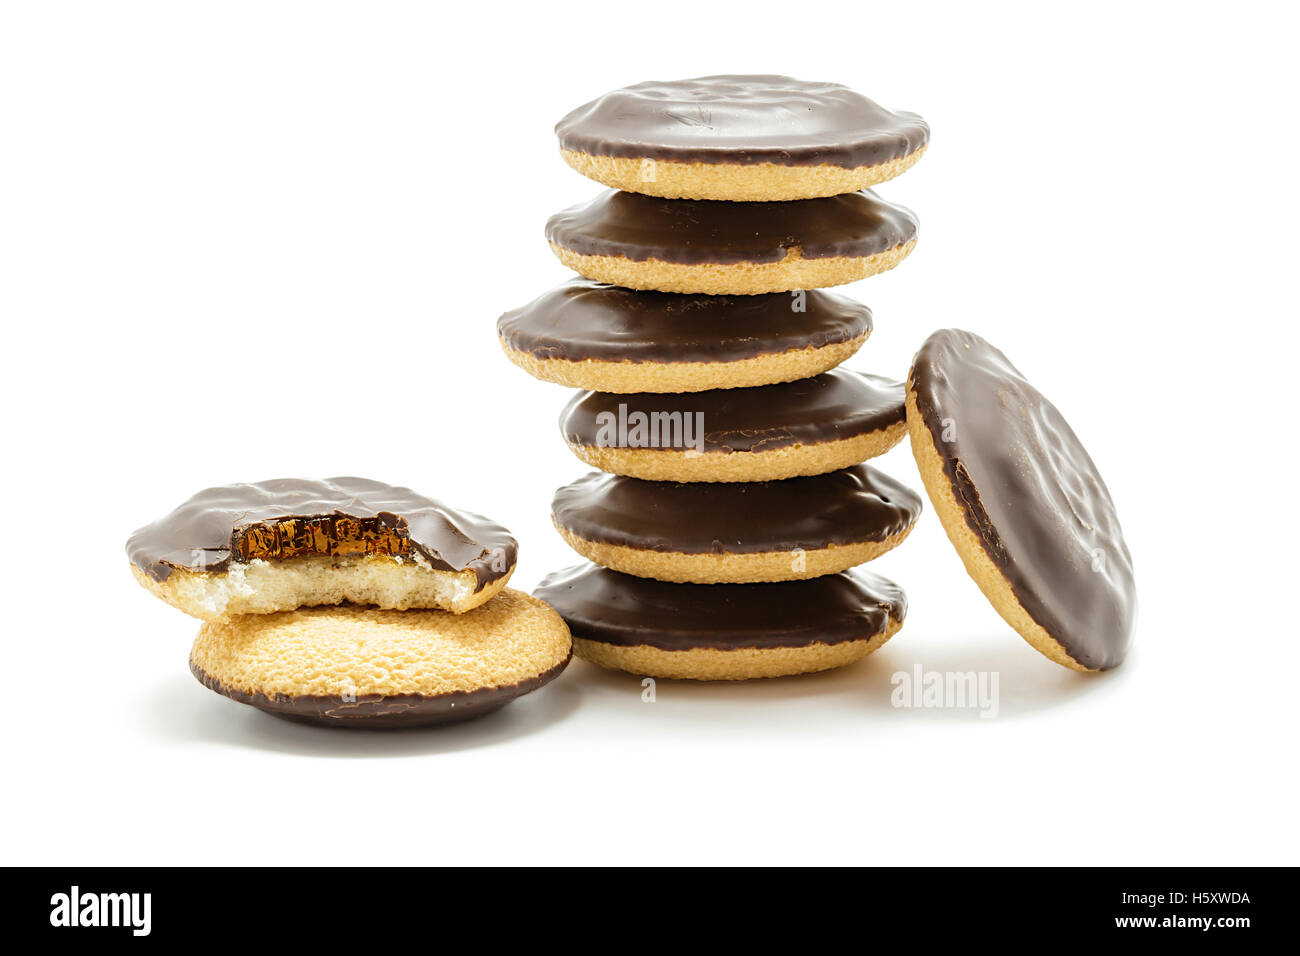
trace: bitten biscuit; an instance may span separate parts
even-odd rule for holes
[[[210,488],[197,494],[168,515],[134,533],[126,546],[135,578],[150,593],[194,617],[211,621],[238,614],[276,612],[300,607],[350,602],[393,609],[440,608],[461,614],[484,603],[504,588],[516,564],[517,543],[505,528],[477,515],[456,510],[404,488],[347,476],[323,480],[283,479]]]
[[[608,93],[572,111],[555,126],[563,158],[572,168],[608,186],[659,197],[738,201],[794,200],[852,192],[897,176],[917,162],[929,141],[929,126],[916,114],[888,110],[839,84],[806,82],[775,75],[723,75],[668,82],[646,82]]]
[[[550,681],[562,671],[570,656],[569,631],[558,615],[543,602],[510,588],[485,605],[459,616],[440,611],[394,611],[348,605],[244,616],[203,624],[190,654],[191,671],[209,689],[273,714],[327,726],[381,728],[451,722],[486,713]]]
[[[778,203],[669,200],[626,192],[610,192],[550,217],[545,233],[553,251],[563,263],[589,279],[632,289],[723,295],[746,295],[818,288],[848,283],[894,267],[913,250],[918,232],[917,218],[903,207],[885,203],[868,190],[838,196]]]
[[[1136,625],[1136,593],[1132,563],[1111,497],[1091,459],[1060,412],[996,349],[976,334],[944,329],[928,338],[914,360],[908,384],[907,417],[912,447],[925,488],[947,533],[969,573],[1001,616],[1032,646],[1057,663],[1080,671],[1106,670],[1123,662]]]

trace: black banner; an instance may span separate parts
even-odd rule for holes
[[[89,942],[116,936],[122,941],[175,940],[250,932],[255,939],[341,943],[424,937],[435,927],[497,933],[505,929],[593,922],[628,943],[674,933],[678,920],[702,921],[731,936],[762,935],[785,925],[866,932],[868,924],[888,924],[890,935],[914,933],[918,945],[944,939],[1042,941],[1044,931],[1061,941],[1106,936],[1185,943],[1199,938],[1230,946],[1257,929],[1281,930],[1294,873],[1287,869],[1014,869],[754,871],[665,873],[629,869],[598,878],[578,870],[559,876],[524,870],[446,871],[358,866],[314,869],[11,869],[10,924]]]

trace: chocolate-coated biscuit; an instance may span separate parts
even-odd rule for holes
[[[1000,351],[974,333],[946,329],[931,335],[916,354],[909,379],[907,420],[913,450],[929,497],[968,571],[1003,618],[1034,647],[1057,663],[1079,670],[1106,670],[1123,662],[1136,624],[1136,594],[1132,562],[1110,494],[1090,456],[1061,414]]]
[[[921,511],[921,498],[902,484],[864,464],[821,475],[766,482],[718,483],[655,482],[595,472],[556,491],[551,518],[562,536],[581,555],[615,571],[664,581],[709,584],[800,580],[840,572],[873,559],[899,545],[908,534]]]
[[[677,395],[646,393],[622,394],[587,392],[576,394],[561,413],[560,426],[568,447],[584,462],[603,471],[650,480],[693,482],[762,481],[821,474],[850,466],[886,452],[901,440],[906,431],[903,383],[839,368],[812,378],[752,388],[721,389]]]
[[[265,613],[347,601],[389,608],[436,607],[460,613],[481,605],[504,587],[516,564],[517,543],[506,529],[478,515],[456,510],[408,489],[353,476],[321,480],[281,479],[211,488],[199,492],[166,516],[136,531],[126,544],[132,570],[139,583],[162,600],[204,621],[236,614]]]
[[[716,200],[793,200],[852,192],[897,176],[918,160],[929,142],[929,128],[918,114],[891,111],[839,84],[803,81],[777,75],[722,75],[667,82],[651,81],[612,91],[570,112],[555,126],[563,159],[576,170],[606,185],[654,196]]]
[[[572,630],[575,656],[612,668],[653,677],[724,680],[785,676],[829,669],[856,661],[882,646],[902,625],[906,612],[906,596],[893,582],[868,572],[853,571],[801,581],[766,584],[678,584],[634,577],[589,564],[554,573],[542,581],[534,594],[556,609]]]
[[[546,237],[562,262],[587,278],[628,288],[683,293],[754,294],[818,288],[851,282],[894,267],[913,250],[918,230],[917,220],[908,209],[884,202],[868,190],[838,196],[785,202],[734,202],[664,199],[613,190],[549,218]]]
[[[606,392],[681,392],[762,385],[809,377],[834,367],[857,351],[872,330],[872,314],[866,306],[832,293],[814,290],[747,296],[684,295],[631,290],[578,278],[546,293],[529,304],[500,316],[497,333],[509,359],[538,378],[569,386]]]
[[[243,616],[203,624],[191,650],[190,667],[196,678],[215,692],[279,716],[325,726],[382,729],[449,723],[488,713],[552,680],[565,668],[571,652],[568,629],[558,615],[541,601],[508,587],[487,604],[460,615],[431,610],[396,611],[347,605]]]

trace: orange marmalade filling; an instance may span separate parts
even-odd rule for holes
[[[346,515],[326,515],[301,518],[297,517],[250,525],[236,530],[232,542],[234,552],[241,561],[260,559],[271,561],[307,556],[383,555],[405,555],[410,553],[409,540],[403,527],[394,527],[377,517],[358,518]]]

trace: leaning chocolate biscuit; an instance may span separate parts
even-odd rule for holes
[[[803,581],[768,584],[673,584],[622,574],[592,564],[557,572],[544,579],[534,593],[557,610],[572,630],[574,655],[605,667],[653,677],[723,680],[786,676],[823,670],[851,663],[878,649],[901,628],[906,612],[906,599],[900,588],[880,576],[857,570]]]
[[[611,191],[550,217],[545,236],[562,262],[587,278],[633,289],[732,295],[780,292],[838,285],[891,269],[911,252],[917,237],[918,221],[907,209],[884,202],[869,191],[824,198],[782,202],[733,202],[660,199],[628,192]]]
[[[563,385],[606,392],[681,392],[762,385],[808,377],[835,367],[856,352],[872,330],[871,311],[865,306],[833,293],[814,291],[745,296],[683,295],[632,290],[576,278],[500,318],[497,330],[507,357],[534,376]]]
[[[1092,460],[1060,412],[998,350],[974,333],[945,329],[930,336],[916,355],[909,380],[907,420],[913,449],[926,489],[943,525],[970,574],[1002,617],[1038,650],[1056,662],[1078,670],[1106,670],[1123,662],[1136,624],[1136,594],[1132,563],[1111,497]]]
[[[568,629],[556,613],[542,602],[510,588],[483,606],[460,615],[418,610],[396,611],[348,605],[242,616],[203,624],[191,650],[190,669],[203,684],[218,693],[276,715],[328,726],[379,729],[453,722],[488,713],[552,680],[563,670],[571,655]]]
[[[802,81],[778,75],[720,75],[668,82],[649,81],[608,93],[572,111],[556,125],[562,156],[572,168],[606,185],[653,196],[717,200],[794,200],[852,192],[899,175],[918,160],[928,145],[929,128],[920,115],[891,111],[839,84]]]
[[[322,480],[282,479],[212,488],[200,492],[161,519],[134,532],[126,547],[135,578],[152,594],[193,616],[210,621],[237,614],[266,613],[347,601],[387,608],[441,608],[458,614],[482,604],[504,587],[516,564],[517,543],[506,529],[478,515],[458,511],[408,489],[353,476]]]
[[[879,377],[840,368],[808,379],[752,388],[721,389],[677,395],[587,392],[576,395],[561,413],[560,428],[571,451],[587,464],[607,472],[650,480],[689,482],[732,482],[763,481],[826,473],[878,456],[896,445],[906,432],[904,385]]]
[[[920,496],[881,472],[862,464],[822,475],[767,482],[717,483],[655,482],[595,472],[556,491],[551,514],[558,531],[580,555],[618,572],[665,581],[707,584],[766,582],[806,579],[847,570],[891,550],[906,538],[921,510]]]

